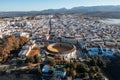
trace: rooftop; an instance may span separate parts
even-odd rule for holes
[[[37,50],[33,49],[35,50],[31,50],[27,56],[34,56],[40,52],[40,51],[36,49]]]

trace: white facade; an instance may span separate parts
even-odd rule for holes
[[[71,59],[72,58],[76,58],[76,50],[73,51],[68,53],[61,53],[60,54],[61,58]],[[60,53],[58,53],[53,53],[46,51],[47,55],[48,54],[56,55]]]
[[[69,53],[65,53],[61,54],[61,57],[64,58],[70,58],[68,59],[73,58],[76,56],[76,50],[74,50],[74,51]]]

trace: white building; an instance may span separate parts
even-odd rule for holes
[[[88,48],[87,49],[89,55],[92,56],[96,56],[94,55],[98,56],[96,55],[104,56],[108,56],[112,57],[115,52],[114,49],[106,48],[104,48],[100,46],[98,49],[98,47]]]

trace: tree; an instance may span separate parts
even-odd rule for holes
[[[30,39],[24,37],[20,37],[20,38],[13,36],[15,35],[11,35],[9,36],[4,38],[2,41],[3,42],[0,48],[0,56],[2,59],[4,63],[12,51],[17,50],[20,46],[21,45],[22,45]]]
[[[37,55],[35,55],[34,58],[36,63],[41,63],[42,61],[42,57]]]
[[[76,64],[72,64],[73,69],[76,69],[77,68],[77,64],[75,63]]]
[[[3,49],[4,48],[0,47],[0,61],[2,61],[4,57],[3,54]]]
[[[92,58],[89,63],[90,66],[96,66],[97,64],[97,60],[96,60],[93,58]]]
[[[100,68],[97,66],[95,66],[96,71],[99,72],[100,72]]]
[[[105,67],[106,66],[102,58],[100,57],[98,57],[97,64],[99,67]]]
[[[67,71],[66,68],[62,68],[62,72],[66,72]]]
[[[90,78],[93,79],[95,78],[94,73],[90,73]]]
[[[13,47],[15,50],[19,48],[20,44],[20,39],[18,38],[16,38],[13,44],[15,45]]]
[[[98,78],[96,79],[100,79],[103,78],[103,74],[99,72],[98,72],[96,76]]]
[[[77,75],[76,70],[71,70],[71,73],[69,74],[71,74],[74,79],[76,75]]]
[[[26,60],[27,63],[31,63],[35,62],[34,57],[27,57]]]
[[[89,58],[87,54],[85,54],[84,57],[87,61]]]
[[[90,67],[90,72],[94,73],[97,72],[95,66],[91,66],[93,67]]]
[[[48,59],[47,64],[51,64],[49,65],[54,66],[55,64],[55,60],[53,59]]]
[[[70,68],[68,67],[66,70],[67,72],[68,77],[70,74]]]
[[[22,63],[22,59],[17,58],[19,59],[16,60],[17,64],[17,65],[21,65]]]
[[[83,73],[83,77],[84,75],[83,80],[88,80],[89,78],[89,74],[87,73]]]
[[[83,63],[79,66],[78,70],[79,70],[84,73],[85,72],[89,72],[89,69],[87,65]]]
[[[21,46],[29,40],[29,38],[24,37],[20,37],[20,44]]]
[[[50,72],[50,74],[54,74],[53,68],[50,66],[49,74]]]

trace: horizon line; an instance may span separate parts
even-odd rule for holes
[[[12,10],[4,11],[0,11],[1,12],[38,12],[51,9],[60,9],[64,8],[68,10],[73,8],[80,7],[95,7],[99,6],[97,7],[104,6],[120,6],[120,5],[92,5],[94,6],[88,5],[89,6],[86,5],[84,6],[77,6],[70,8],[63,7],[59,8],[51,8],[39,10],[27,10],[23,11],[19,10]]]

